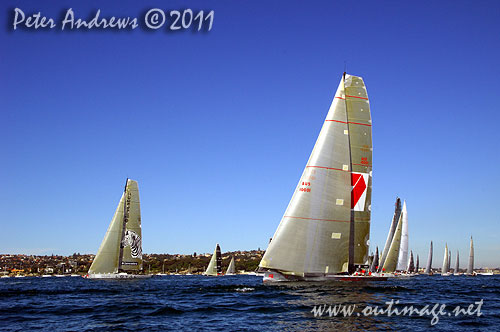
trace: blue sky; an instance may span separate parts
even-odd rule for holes
[[[96,253],[114,211],[127,176],[139,182],[143,225],[143,251],[149,253],[211,252],[218,241],[223,251],[265,248],[284,212],[320,130],[347,61],[347,72],[365,78],[372,110],[374,155],[371,244],[383,246],[390,223],[396,194],[408,201],[410,245],[425,265],[429,241],[435,241],[434,266],[441,266],[445,241],[454,253],[458,249],[465,264],[470,234],[475,238],[477,266],[500,266],[500,214],[498,210],[499,121],[500,1],[383,2],[363,1],[198,1],[2,1],[0,7],[0,130],[2,186],[0,204],[3,234],[0,253],[52,254]],[[57,20],[70,7],[78,17],[89,18],[100,8],[102,17],[132,16],[140,19],[149,8],[215,10],[213,30],[205,32],[155,30],[109,31],[12,30],[12,11],[17,6],[28,15],[39,11]]]

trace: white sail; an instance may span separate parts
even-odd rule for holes
[[[217,276],[221,274],[221,253],[219,244],[216,244],[216,245],[215,249],[208,266],[205,272],[205,275],[212,276]]]
[[[140,204],[138,188],[137,182],[127,178],[126,186],[114,215],[96,256],[88,272],[89,275],[113,274],[128,271],[138,271],[142,270],[142,241]]]
[[[382,268],[382,272],[389,273],[395,272],[397,266],[399,253],[401,244],[402,232],[403,215],[401,214],[396,228],[390,248],[388,252],[387,257]]]
[[[470,244],[470,249],[469,260],[468,265],[467,274],[471,275],[473,274],[474,258],[474,250],[472,237],[471,235]]]
[[[406,201],[404,201],[401,216],[402,214],[402,230],[401,245],[399,253],[398,262],[396,270],[403,271],[407,270],[409,261],[408,254],[409,241],[408,230],[408,218],[406,206]]]
[[[428,259],[427,266],[425,272],[426,274],[430,274],[432,269],[432,265],[433,249],[433,244],[431,240],[430,246]]]
[[[445,274],[449,272],[449,253],[448,248],[446,243],[445,248],[443,263],[441,274]]]
[[[236,274],[235,264],[234,257],[232,257],[227,270],[226,273],[226,275],[232,275]]]
[[[120,249],[120,245],[123,221],[123,210],[125,197],[125,193],[123,193],[103,240],[88,272],[89,274],[102,273],[118,273],[118,266]]]
[[[356,264],[362,264],[367,261],[370,219],[372,153],[370,109],[365,86],[361,77],[346,75],[340,83],[327,116],[306,166],[284,215],[260,263],[261,268],[299,276],[307,274],[333,274],[347,271]]]
[[[454,270],[454,274],[459,274],[459,252],[457,249],[457,254],[455,267]]]
[[[397,225],[398,222],[400,218],[402,208],[401,205],[401,201],[399,197],[397,197],[396,200],[395,207],[395,211],[392,220],[391,225],[382,254],[380,258],[380,262],[379,263],[380,269],[381,269],[384,263],[390,248],[392,241]]]

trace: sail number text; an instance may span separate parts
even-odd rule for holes
[[[302,182],[301,184],[301,188],[300,186],[299,191],[306,192],[311,192],[311,187],[310,189],[311,183],[312,182]]]

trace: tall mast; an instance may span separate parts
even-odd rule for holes
[[[118,266],[118,270],[121,271],[122,262],[123,258],[123,248],[124,248],[123,244],[123,240],[125,235],[126,229],[126,224],[128,220],[126,206],[127,208],[127,191],[128,179],[127,177],[124,190],[123,213],[122,233],[120,239],[120,249]]]
[[[348,248],[348,273],[352,275],[355,271],[354,260],[354,248],[355,216],[354,209],[351,203],[350,220],[349,245]],[[349,170],[351,174],[351,187],[352,185],[352,157],[350,137],[351,133],[349,122],[348,112],[347,105],[347,98],[345,84],[346,72],[344,71],[343,76],[344,99],[346,111],[346,120],[348,129],[348,133],[349,159]]]

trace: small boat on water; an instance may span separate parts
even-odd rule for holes
[[[231,257],[231,261],[230,262],[227,270],[225,274],[226,275],[235,275],[236,273],[234,257],[235,256]]]
[[[459,251],[457,250],[456,262],[454,270],[454,275],[456,276],[460,275],[459,268]]]
[[[143,271],[142,248],[141,218],[138,185],[136,181],[127,179],[123,193],[105,236],[88,272],[89,273],[83,277],[91,279],[123,279],[148,278],[152,275],[139,274]]]
[[[446,243],[445,248],[444,255],[443,264],[441,272],[441,276],[449,276],[452,274],[449,272],[450,268],[450,257],[448,248]]]
[[[425,271],[425,274],[429,275],[433,275],[432,268],[433,249],[433,243],[431,240],[430,246],[428,259],[427,264]]]
[[[476,275],[474,271],[474,249],[472,236],[471,235],[470,242],[470,250],[469,257],[468,268],[466,274],[468,276],[472,276]]]
[[[219,244],[216,244],[216,245],[215,249],[208,266],[204,274],[204,275],[209,276],[218,276],[222,275],[222,259],[221,252]]]

